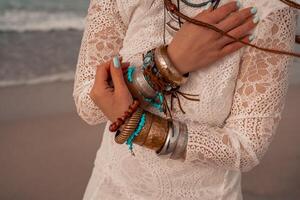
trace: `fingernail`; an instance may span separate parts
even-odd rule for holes
[[[121,66],[118,56],[114,56],[113,61],[115,69],[116,68],[120,68]]]
[[[241,8],[242,6],[242,4],[240,0],[237,0],[236,4],[238,8]]]
[[[259,16],[255,15],[254,20],[253,18],[253,23],[255,23],[255,24],[259,22],[260,19]]]
[[[254,7],[250,10],[252,14],[256,14],[257,13],[257,9],[258,8]]]
[[[255,38],[255,36],[254,35],[250,35],[249,37],[249,41],[252,42]]]
[[[204,9],[207,10],[211,7],[212,3],[210,1],[205,7]]]

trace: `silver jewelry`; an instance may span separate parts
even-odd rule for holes
[[[170,153],[167,153],[168,147],[169,149],[170,141],[171,136],[172,138],[173,131],[172,126],[172,122],[169,122],[169,128],[167,137],[165,142],[162,148],[159,152],[156,152],[158,156],[160,156],[162,158],[168,158],[170,157]]]
[[[169,122],[169,128],[168,135],[163,147],[159,153],[156,153],[160,156],[166,158],[170,158],[171,154],[175,149],[180,132],[180,125],[178,121],[172,121],[174,122]]]
[[[184,154],[186,150],[188,140],[187,125],[178,121],[172,121],[174,122],[170,122],[169,127],[167,138],[160,152],[157,153],[157,155],[164,159],[168,158],[176,160],[178,159],[182,159],[184,158]]]
[[[171,135],[169,144],[167,149],[167,153],[171,153],[175,150],[178,139],[180,132],[180,125],[178,121],[173,121],[172,126],[172,135]]]
[[[176,146],[173,152],[170,157],[171,159],[175,159],[175,160],[179,159],[182,160],[184,159],[184,155],[186,151],[188,139],[187,125],[183,123],[179,122],[179,134]]]
[[[145,97],[150,98],[154,98],[156,96],[156,92],[149,84],[145,78],[145,77],[141,68],[136,68],[136,70],[134,74],[133,75],[133,84],[135,84],[139,92]]]
[[[205,2],[199,3],[194,3],[187,0],[181,0],[182,2],[188,6],[196,8],[199,7],[197,8],[205,6],[210,2],[214,3],[216,0],[210,0]]]

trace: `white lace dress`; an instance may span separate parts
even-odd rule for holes
[[[134,144],[135,157],[131,156],[126,145],[119,145],[114,142],[114,134],[109,132],[107,123],[100,148],[97,154],[93,171],[84,196],[84,200],[177,200],[181,199],[222,200],[242,200],[241,185],[241,172],[248,171],[257,165],[267,150],[276,131],[284,105],[288,84],[287,79],[288,65],[292,62],[289,57],[270,54],[247,47],[226,57],[214,64],[191,74],[189,81],[186,85],[182,86],[181,91],[200,95],[200,102],[193,102],[182,99],[182,104],[187,114],[182,114],[177,106],[173,112],[174,118],[187,123],[189,135],[186,158],[184,162],[160,158],[152,151]],[[94,80],[96,65],[108,60],[118,53],[123,57],[124,61],[130,61],[132,65],[140,66],[142,62],[142,54],[163,43],[163,0],[92,0],[89,9],[75,78],[74,97],[79,115],[89,124],[95,125],[108,120],[91,100],[88,94],[93,84]],[[261,20],[254,32],[256,38],[253,43],[263,46],[276,49],[293,50],[296,12],[285,5],[276,0],[243,0],[244,7],[256,5]],[[194,16],[202,10],[188,7],[181,3],[181,11],[190,16]],[[166,38],[167,44],[172,40],[172,36],[167,32]],[[229,2],[222,0],[222,4]],[[158,114],[155,110],[149,110]]]

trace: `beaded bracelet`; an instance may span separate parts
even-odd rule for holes
[[[127,119],[132,116],[132,115],[137,109],[140,104],[139,101],[136,100],[135,99],[129,107],[128,110],[124,112],[123,116],[119,118],[117,118],[117,121],[112,123],[109,127],[109,129],[112,133],[113,132],[117,131],[120,127],[120,126],[124,124]]]

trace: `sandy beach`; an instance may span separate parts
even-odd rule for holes
[[[61,81],[57,82],[27,86],[17,86],[0,89],[0,164],[0,199],[19,200],[33,200],[37,199],[50,200],[77,200],[81,199],[92,169],[96,151],[100,147],[103,125],[95,126],[90,126],[86,124],[77,116],[71,95],[73,83],[72,81]],[[283,117],[276,136],[267,154],[260,165],[248,173],[243,174],[243,188],[245,200],[294,200],[300,198],[300,170],[300,128],[297,124],[300,116],[300,85],[291,85]]]

